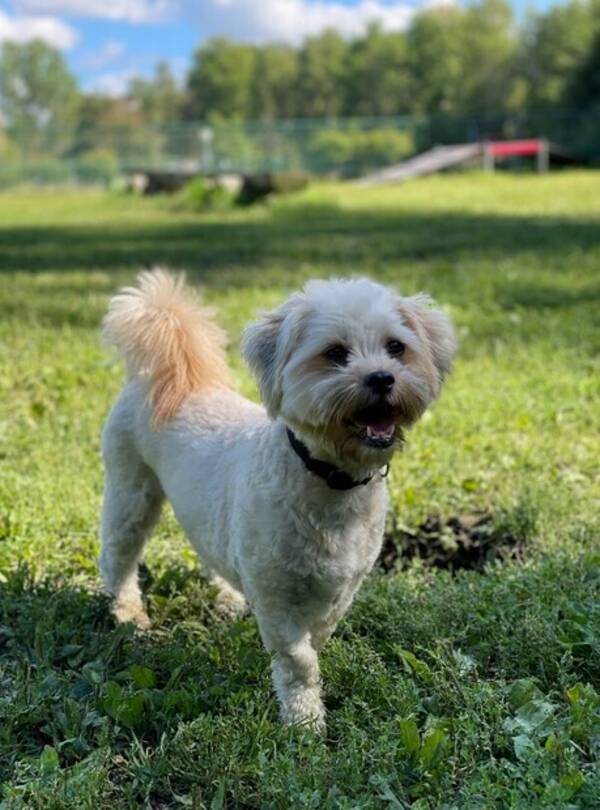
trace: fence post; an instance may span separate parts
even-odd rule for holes
[[[198,131],[198,137],[200,144],[200,159],[199,161],[202,172],[207,173],[214,170],[213,143],[214,133],[211,127],[202,125]]]
[[[536,161],[538,173],[546,173],[549,169],[549,141],[545,138],[539,139],[539,148]]]
[[[495,169],[495,163],[493,154],[489,142],[485,142],[482,144],[483,152],[483,168],[486,173],[493,173]]]

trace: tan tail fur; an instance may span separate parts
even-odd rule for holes
[[[104,335],[108,342],[117,346],[124,358],[130,377],[146,376],[150,382],[149,394],[153,409],[153,424],[157,428],[173,417],[189,393],[213,386],[232,386],[232,381],[225,354],[226,335],[214,321],[212,311],[202,306],[185,283],[183,274],[175,276],[160,268],[139,274],[136,287],[125,288],[112,299],[104,323]]]

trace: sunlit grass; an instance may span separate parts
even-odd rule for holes
[[[599,793],[600,577],[598,535],[598,310],[600,303],[600,190],[595,172],[546,176],[446,176],[379,190],[328,184],[257,209],[199,216],[175,211],[170,201],[79,190],[26,191],[0,194],[0,580],[0,773],[7,807],[420,807],[596,807]],[[366,274],[410,293],[424,288],[452,313],[462,346],[441,400],[411,434],[407,449],[392,465],[390,532],[414,528],[428,516],[487,512],[495,524],[517,536],[526,553],[520,562],[454,578],[421,567],[405,573],[372,576],[323,658],[330,723],[326,742],[279,728],[268,679],[268,665],[251,618],[229,627],[214,615],[210,590],[197,576],[195,559],[168,513],[146,555],[153,578],[148,593],[156,630],[144,641],[116,631],[96,587],[97,525],[102,483],[99,455],[99,429],[123,378],[120,364],[99,344],[98,327],[111,293],[154,260],[187,269],[232,335],[230,354],[241,390],[255,398],[257,390],[239,360],[238,339],[245,322],[312,276]]]

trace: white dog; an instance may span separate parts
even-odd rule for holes
[[[113,299],[104,325],[107,338],[118,346],[127,364],[129,379],[111,413],[102,436],[106,478],[102,522],[101,570],[106,586],[115,597],[116,618],[148,626],[139,588],[137,570],[146,538],[158,518],[165,496],[219,590],[219,603],[232,611],[244,611],[247,601],[255,615],[265,647],[273,653],[272,673],[284,723],[324,722],[317,652],[331,635],[380,552],[388,500],[384,476],[393,451],[402,444],[404,427],[414,422],[438,394],[456,347],[448,316],[432,308],[426,296],[404,298],[369,280],[314,281],[278,308],[245,330],[242,353],[257,379],[266,410],[234,392],[224,353],[225,337],[208,312],[196,303],[181,279],[157,270],[140,275],[138,287],[125,289]]]

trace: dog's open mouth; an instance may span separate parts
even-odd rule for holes
[[[360,437],[367,446],[379,449],[385,449],[392,445],[395,437],[396,423],[393,410],[389,405],[383,404],[369,407],[357,413],[352,420],[352,425],[358,429]]]

